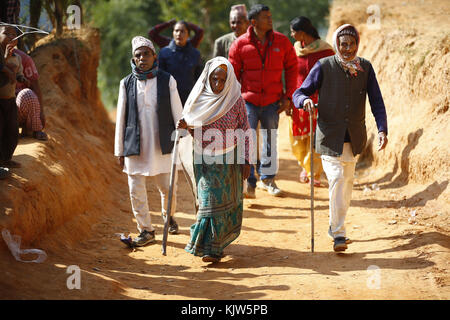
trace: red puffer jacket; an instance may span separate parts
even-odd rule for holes
[[[245,100],[256,106],[266,106],[275,102],[284,97],[291,99],[292,94],[296,89],[298,70],[297,58],[293,46],[289,40],[284,34],[274,31],[270,31],[266,36],[267,39],[263,45],[254,32],[251,25],[245,34],[241,36],[233,42],[229,52],[229,60],[232,64],[238,80],[242,83],[242,95]],[[285,72],[285,80],[286,90],[284,93],[282,78],[283,69]]]

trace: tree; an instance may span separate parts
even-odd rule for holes
[[[54,29],[57,36],[61,35],[64,27],[67,23],[70,16],[68,9],[70,5],[76,5],[79,7],[81,16],[78,18],[82,24],[83,12],[80,0],[29,0],[22,4],[21,9],[21,19],[20,23],[34,28],[43,29],[50,31]],[[32,50],[37,40],[39,39],[39,35],[35,33],[31,33],[25,37],[19,39],[19,47],[25,50]],[[44,19],[48,19],[46,23],[41,23],[41,15]]]
[[[317,29],[321,29],[326,28],[328,24],[327,19],[329,12],[329,0],[285,0],[281,1],[275,0],[267,0],[262,2],[270,7],[273,18],[274,25],[274,29],[285,34],[285,35],[289,36],[290,32],[290,21],[298,16],[304,16],[308,17]]]
[[[92,26],[99,28],[101,36],[101,47],[102,53],[98,73],[98,85],[102,93],[102,98],[103,102],[108,109],[114,108],[117,102],[119,83],[121,79],[131,72],[130,61],[132,56],[131,49],[131,40],[134,36],[141,35],[147,37],[150,27],[160,22],[159,17],[161,11],[158,0],[142,0],[130,1],[126,0],[94,1],[87,1],[83,1],[85,12],[85,22],[89,21]]]
[[[53,26],[56,30],[56,34],[57,36],[61,35],[61,34],[63,30],[63,26],[64,10],[63,11],[64,4],[68,1],[60,0],[44,0],[44,1],[43,5],[50,19]]]
[[[30,26],[36,28],[38,28],[38,24],[40,19],[42,8],[43,1],[41,0],[30,0],[30,5],[29,9],[30,15]]]
[[[30,24],[31,22],[31,10],[37,10],[33,13],[37,15],[38,5],[44,7],[50,19],[52,24],[56,31],[56,36],[60,36],[62,34],[64,25],[66,24],[68,16],[67,8],[71,5],[76,5],[80,8],[82,16],[82,8],[81,1],[77,0],[31,0],[30,3]],[[81,15],[80,20],[84,19]],[[36,6],[34,9],[33,5]]]

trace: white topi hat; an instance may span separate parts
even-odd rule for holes
[[[132,42],[132,52],[133,54],[135,50],[141,47],[149,47],[155,54],[155,49],[153,43],[148,39],[144,37],[140,36],[137,36],[133,38],[131,42]]]

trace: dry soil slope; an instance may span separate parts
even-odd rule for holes
[[[390,144],[385,152],[377,153],[371,143],[366,151],[364,160],[375,165],[384,172],[391,170],[402,179],[420,183],[449,180],[448,169],[450,163],[448,138],[450,87],[450,21],[447,17],[450,13],[450,2],[445,0],[414,1],[386,0],[376,1],[380,13],[379,28],[371,28],[375,16],[373,12],[368,13],[368,8],[375,3],[367,0],[357,1],[338,0],[333,2],[330,14],[330,27],[327,39],[331,42],[331,35],[337,27],[344,23],[351,23],[357,27],[361,35],[361,41],[359,54],[373,63],[387,107]],[[367,122],[370,132],[375,132],[373,118],[369,114]]]
[[[24,244],[37,243],[44,235],[58,231],[60,236],[55,238],[61,241],[79,238],[89,231],[90,222],[97,220],[100,214],[117,206],[118,188],[108,188],[113,185],[124,185],[121,180],[120,170],[116,170],[112,154],[114,129],[101,102],[97,84],[97,70],[100,52],[98,31],[85,29],[75,33],[67,33],[57,40],[51,35],[41,40],[32,54],[40,74],[40,81],[47,118],[47,131],[49,135],[49,141],[41,143],[31,139],[20,139],[14,158],[23,164],[22,169],[15,169],[12,178],[0,182],[0,229],[5,228],[22,237]]]

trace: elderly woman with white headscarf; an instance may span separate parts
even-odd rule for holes
[[[223,250],[239,236],[242,222],[243,206],[243,179],[247,178],[250,172],[249,159],[249,149],[253,136],[250,131],[244,101],[241,95],[241,87],[235,76],[232,65],[224,57],[216,57],[206,63],[204,70],[189,96],[183,111],[183,118],[177,123],[177,128],[182,129],[188,128],[194,139],[194,172],[197,191],[198,204],[197,221],[191,227],[191,238],[185,249],[196,256],[201,256],[204,262],[218,262],[223,256]]]
[[[345,24],[338,28],[333,35],[333,43],[336,55],[320,59],[313,67],[300,87],[293,93],[293,102],[296,108],[301,108],[313,113],[314,105],[311,96],[318,90],[318,115],[315,139],[315,148],[317,153],[321,154],[322,165],[329,183],[329,228],[328,233],[334,240],[333,251],[346,251],[349,240],[346,236],[345,221],[346,214],[350,205],[356,161],[356,156],[364,150],[367,140],[367,135],[365,123],[365,115],[366,95],[368,97],[378,130],[378,151],[385,149],[387,142],[387,119],[385,106],[372,64],[367,60],[357,56],[360,41],[359,34],[355,27],[349,24]]]

